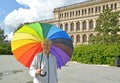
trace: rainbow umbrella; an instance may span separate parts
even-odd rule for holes
[[[46,38],[52,41],[52,46],[50,50],[50,53],[54,55],[56,57],[57,63],[57,67],[60,68],[66,64],[70,59],[73,52],[73,46],[71,38],[70,38],[66,32],[59,28],[54,25],[49,24],[45,23],[40,23],[36,22],[34,23],[25,24],[21,27],[15,32],[11,41],[11,44],[12,52],[16,59],[25,66],[28,67],[30,67],[31,63],[33,59],[36,54],[42,51],[42,49],[41,42],[42,42],[44,38]]]

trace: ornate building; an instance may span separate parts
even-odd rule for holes
[[[73,40],[74,45],[81,44],[88,44],[88,40],[91,36],[96,34],[96,31],[95,33],[94,29],[96,25],[96,21],[99,15],[102,11],[108,7],[112,9],[112,11],[120,11],[120,0],[88,0],[88,1],[66,6],[57,8],[55,8],[53,12],[54,14],[54,19],[51,19],[42,21],[42,22],[46,22],[49,23],[54,24],[64,30],[70,35]]]

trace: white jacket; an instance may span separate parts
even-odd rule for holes
[[[41,69],[43,70],[43,74],[46,70],[47,73],[45,77],[41,77],[40,75],[36,76],[35,77],[35,73],[36,69],[40,68],[40,64],[41,58],[42,53],[40,53],[36,55],[33,60],[30,67],[30,74],[33,78],[34,77],[33,83],[56,83],[57,81],[57,69],[56,60],[55,56],[54,56],[50,54],[49,53],[49,57],[47,57],[43,52],[43,55],[41,65]]]

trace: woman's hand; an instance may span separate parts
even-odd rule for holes
[[[35,73],[36,76],[40,75],[40,74],[42,70],[43,69],[38,68]]]

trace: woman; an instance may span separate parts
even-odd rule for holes
[[[33,83],[56,83],[57,81],[57,70],[56,59],[54,55],[50,54],[50,50],[52,42],[50,40],[46,39],[42,42],[43,52],[37,54],[34,59],[30,67],[30,74],[33,78],[34,77]]]

